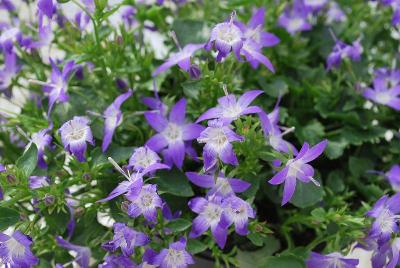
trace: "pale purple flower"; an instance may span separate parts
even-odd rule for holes
[[[2,29],[2,32],[0,36],[0,44],[3,49],[10,49],[14,44],[16,42],[20,43],[22,39],[22,35],[21,30],[17,27],[13,27],[10,25],[4,25],[6,26]]]
[[[157,252],[150,248],[147,248],[144,253],[142,259],[142,263],[136,268],[154,268],[156,267],[153,263],[155,259],[155,258],[158,254]]]
[[[205,143],[203,150],[203,156],[204,166],[206,170],[208,170],[217,164],[218,158],[224,163],[234,165],[238,165],[238,161],[236,155],[233,150],[232,142],[239,141],[243,141],[243,137],[235,133],[231,128],[231,126],[226,124],[220,120],[212,120],[208,122],[208,126],[205,130],[201,132],[199,138],[196,140],[200,143]]]
[[[244,35],[240,28],[234,23],[235,13],[232,13],[230,21],[217,24],[211,31],[210,38],[204,48],[208,51],[214,46],[217,51],[218,51],[217,60],[219,62],[224,58],[228,56],[228,54],[232,51],[238,60],[240,60],[240,51],[243,45],[243,41]]]
[[[165,63],[156,68],[152,74],[153,78],[154,77],[165,71],[175,65],[177,65],[183,70],[187,72],[189,72],[189,71],[191,64],[190,59],[195,52],[203,48],[205,44],[187,44],[185,47],[178,52],[173,54],[167,59]]]
[[[311,251],[309,258],[306,260],[307,268],[322,268],[320,267],[329,268],[356,268],[360,260],[356,259],[348,258],[345,257],[341,254],[337,252],[331,253],[327,255],[323,255],[318,253],[312,252]]]
[[[313,11],[318,11],[326,5],[329,1],[330,0],[303,0],[304,6],[307,8],[311,9]]]
[[[167,169],[171,168],[169,166],[162,163],[160,163],[161,159],[156,152],[155,152],[148,147],[147,146],[143,146],[143,147],[136,148],[133,153],[129,160],[129,168],[133,168],[134,171],[140,172],[144,174],[150,173],[156,170],[161,169]]]
[[[2,164],[0,164],[0,173],[7,171],[6,170],[5,166]]]
[[[186,100],[182,97],[172,108],[168,119],[160,113],[154,112],[146,112],[145,117],[149,125],[158,132],[158,133],[150,138],[146,143],[149,148],[157,152],[162,151],[166,164],[171,165],[175,164],[178,168],[182,167],[185,154],[185,149],[187,149],[189,144],[187,143],[197,138],[204,127],[198,124],[185,122],[186,108]]]
[[[391,167],[389,171],[388,171],[384,174],[386,178],[389,182],[394,190],[398,192],[400,192],[400,165],[398,165],[396,164]]]
[[[327,70],[329,70],[335,67],[338,68],[340,65],[343,59],[348,58],[354,61],[358,61],[360,60],[363,49],[359,40],[354,41],[351,45],[345,43],[340,40],[336,40],[336,43],[332,51],[328,56],[327,61]]]
[[[192,221],[192,228],[189,237],[194,238],[201,236],[205,232],[210,228],[213,237],[220,248],[224,248],[227,238],[228,232],[227,227],[223,225],[223,222],[221,222],[221,217],[224,210],[223,205],[223,197],[216,195],[206,198],[200,197],[196,197],[190,200],[188,204],[190,209],[199,215]]]
[[[136,197],[126,196],[131,202],[128,207],[128,216],[135,218],[141,215],[143,215],[145,219],[151,222],[156,222],[157,218],[157,208],[162,208],[162,201],[157,192],[157,185],[149,184],[145,184],[141,189],[140,193]]]
[[[382,245],[384,243],[388,241],[393,233],[399,233],[399,227],[398,225],[400,208],[398,205],[400,201],[400,193],[397,193],[390,198],[386,195],[382,196],[375,204],[372,209],[367,212],[366,215],[375,219],[370,230],[369,237],[373,238],[378,240],[378,244]]]
[[[391,246],[391,258],[389,258],[389,263],[387,264],[387,268],[393,268],[398,267],[400,254],[400,238],[396,238],[392,241]]]
[[[332,24],[334,22],[342,22],[346,20],[346,16],[344,12],[336,2],[332,1],[330,1],[328,10],[326,14],[326,21],[328,24]]]
[[[394,69],[380,68],[374,72],[374,77],[373,84],[375,89],[380,90],[385,90],[389,88],[392,88],[400,84],[400,70],[398,69]]]
[[[3,69],[0,70],[0,91],[7,89],[11,86],[12,82],[12,81],[16,76],[18,73],[20,69],[20,67],[17,63],[17,56],[12,48],[10,49],[3,49],[4,61],[4,65]]]
[[[367,99],[379,104],[385,105],[392,108],[396,110],[400,110],[400,85],[395,86],[391,88],[384,88],[379,85],[378,87],[376,83],[374,83],[374,88],[366,88],[364,92],[363,91],[363,96]]]
[[[235,95],[231,94],[218,98],[218,106],[210,109],[201,115],[196,121],[196,123],[200,122],[204,120],[213,119],[220,119],[227,123],[229,123],[237,119],[241,116],[250,114],[259,113],[262,111],[258,106],[249,106],[252,101],[258,96],[264,92],[260,90],[251,90],[246,92],[241,96],[237,99]]]
[[[219,195],[223,197],[227,197],[235,194],[236,193],[240,193],[245,191],[252,185],[247,182],[240,179],[232,178],[226,178],[222,172],[214,179],[214,175],[204,174],[200,174],[193,172],[186,172],[185,174],[191,182],[200,187],[207,188],[211,189],[207,193],[208,197],[215,194]]]
[[[136,23],[135,16],[137,12],[137,11],[134,7],[130,6],[126,5],[128,6],[122,6],[119,11],[121,15],[121,17],[125,25],[125,29],[127,29],[127,30],[134,26]]]
[[[86,141],[94,146],[94,141],[92,133],[89,125],[89,120],[85,117],[78,116],[74,116],[73,120],[69,120],[60,127],[59,132],[61,136],[61,139],[65,149],[66,150],[77,158],[78,161],[83,162],[85,161],[85,154],[87,147]]]
[[[54,2],[53,4],[53,0],[39,0],[37,5],[38,7],[38,30],[39,40],[36,45],[37,46],[41,46],[50,45],[54,37],[54,35],[52,31],[51,24],[53,17],[53,16],[56,12],[56,6]]]
[[[310,148],[309,147],[308,143],[304,143],[301,149],[296,158],[289,160],[284,168],[273,176],[273,178],[269,180],[269,183],[275,185],[285,183],[283,193],[282,206],[288,202],[289,202],[293,195],[296,187],[296,183],[297,179],[305,183],[313,182],[315,185],[319,186],[320,184],[313,178],[314,170],[312,166],[307,163],[312,161],[322,154],[327,144],[327,140],[323,140],[323,141],[314,146]]]
[[[168,249],[162,249],[160,253],[154,257],[153,264],[163,268],[185,268],[189,265],[195,263],[192,257],[186,250],[186,238],[182,238],[178,241],[170,244]]]
[[[100,263],[99,268],[135,268],[136,266],[135,264],[130,258],[123,255],[116,256],[114,255],[109,255],[105,257],[105,259],[104,263],[101,264]]]
[[[102,151],[105,152],[109,146],[112,140],[112,138],[116,128],[121,124],[123,119],[123,115],[120,109],[121,105],[132,95],[132,90],[128,90],[127,92],[117,97],[111,105],[107,107],[108,108],[104,111],[103,115],[105,119],[104,126],[104,133],[102,147]]]
[[[76,253],[75,262],[78,263],[81,268],[88,268],[91,255],[91,251],[89,247],[86,247],[78,245],[73,244],[65,240],[60,236],[57,236],[56,239],[58,245],[68,250],[74,251]]]
[[[262,51],[261,52],[262,47],[251,39],[246,39],[244,42],[240,52],[246,59],[254,69],[257,68],[260,63],[267,67],[270,71],[274,73],[276,71],[275,70],[272,64],[268,58],[261,53]]]
[[[303,0],[295,0],[291,7],[288,6],[283,13],[279,16],[278,21],[278,25],[284,28],[292,35],[296,34],[298,32],[311,30],[312,26],[308,21],[308,9],[304,5]]]
[[[15,7],[13,3],[9,0],[0,0],[0,9],[3,9],[9,11],[14,11],[15,9]]]
[[[39,263],[39,259],[35,256],[33,254],[30,247],[32,243],[32,239],[24,234],[17,230],[10,236],[0,232],[0,263],[5,264],[5,267],[33,267]]]
[[[135,230],[128,227],[123,223],[114,223],[114,236],[112,240],[102,244],[102,247],[107,250],[113,252],[120,248],[122,252],[125,256],[131,256],[134,252],[134,247],[139,246],[143,246],[149,243],[150,241],[149,237],[145,233],[135,231]]]
[[[44,129],[32,134],[31,138],[31,142],[35,144],[38,150],[37,154],[38,160],[38,166],[43,169],[47,168],[47,164],[44,159],[44,151],[46,147],[50,146],[50,145],[52,141],[52,137],[48,134],[47,135],[48,129]]]
[[[51,185],[50,184],[50,179],[46,176],[30,176],[29,179],[29,188],[32,189],[37,189]]]
[[[228,228],[232,224],[234,224],[236,233],[243,236],[249,234],[248,228],[248,224],[249,218],[255,218],[255,213],[253,209],[249,203],[238,197],[234,195],[232,195],[227,198],[223,200],[222,204],[223,210],[221,217],[221,221],[220,225]]]
[[[84,31],[87,28],[91,21],[90,22],[90,17],[83,11],[79,11],[75,14],[74,18],[74,22],[77,27],[80,31]]]
[[[49,115],[55,103],[63,103],[69,101],[69,96],[67,95],[68,85],[69,79],[76,66],[74,61],[68,61],[63,68],[62,73],[57,66],[51,58],[50,60],[52,70],[51,74],[50,81],[46,82],[44,88],[43,86],[43,91],[48,94],[49,98],[48,113]]]

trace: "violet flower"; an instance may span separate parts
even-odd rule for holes
[[[382,196],[375,204],[372,209],[367,212],[366,215],[375,219],[370,230],[369,237],[373,238],[378,240],[378,244],[382,245],[384,243],[388,241],[393,233],[398,233],[399,231],[398,222],[400,209],[398,205],[400,201],[400,193],[397,193],[390,198],[386,195]]]
[[[296,187],[296,183],[297,179],[305,183],[313,182],[315,185],[320,186],[319,182],[318,182],[313,178],[314,170],[311,165],[307,164],[307,163],[312,161],[322,154],[327,144],[327,140],[323,140],[323,141],[314,146],[310,148],[309,147],[308,143],[304,143],[301,149],[296,158],[289,160],[284,168],[273,176],[273,178],[269,180],[269,183],[275,185],[281,184],[285,182],[283,193],[282,206],[288,202],[289,202],[293,195]]]
[[[4,58],[4,66],[2,70],[0,70],[0,91],[7,89],[11,86],[12,82],[12,81],[16,76],[18,73],[20,69],[20,67],[17,63],[17,56],[14,51],[13,49],[5,49],[3,50]]]
[[[51,21],[52,23],[53,16],[56,12],[56,7],[52,0],[39,0],[37,5],[38,7],[38,30],[39,40],[36,45],[37,46],[41,46],[50,45],[54,37],[51,26]]]
[[[399,263],[400,249],[400,238],[396,238],[392,241],[391,248],[391,258],[388,260],[390,260],[387,266],[387,268],[393,268],[397,267]]]
[[[127,92],[117,97],[111,105],[107,107],[108,108],[104,111],[103,115],[105,119],[104,126],[104,134],[102,146],[102,151],[105,152],[109,146],[112,140],[112,138],[116,128],[122,123],[123,116],[120,107],[132,94],[132,90],[128,90]]]
[[[312,27],[310,23],[308,23],[308,11],[304,4],[301,0],[295,0],[291,7],[288,6],[283,13],[279,16],[278,21],[278,25],[284,28],[292,35],[296,34],[298,32],[310,30]]]
[[[50,179],[46,176],[30,176],[29,179],[29,188],[32,189],[37,189],[51,185],[50,184]]]
[[[311,9],[311,11],[318,11],[326,5],[329,1],[330,0],[303,0],[304,6],[307,8]]]
[[[173,54],[167,59],[165,63],[156,68],[152,74],[153,77],[157,76],[161,73],[165,71],[175,65],[177,65],[183,70],[187,72],[189,72],[189,71],[191,64],[190,59],[196,51],[197,51],[204,47],[204,44],[187,44],[185,47],[178,52]]]
[[[188,204],[190,209],[199,215],[192,221],[192,227],[191,231],[189,235],[190,238],[195,238],[200,236],[210,228],[213,237],[220,248],[224,248],[227,238],[228,232],[227,228],[221,220],[221,217],[224,210],[222,201],[223,201],[222,197],[215,195],[206,199],[202,197],[196,197],[190,200]]]
[[[217,24],[212,30],[210,36],[209,40],[205,46],[205,48],[208,52],[214,45],[218,52],[217,59],[218,62],[222,61],[223,58],[227,57],[231,50],[239,61],[240,59],[240,50],[243,45],[243,40],[244,36],[243,33],[239,27],[235,25],[234,20],[236,14],[233,12],[231,15],[230,21]]]
[[[114,236],[112,240],[102,244],[102,247],[107,250],[113,252],[117,250],[117,248],[121,248],[122,253],[127,257],[131,256],[134,252],[134,246],[143,246],[149,243],[150,241],[149,237],[145,234],[141,232],[138,232],[128,227],[123,223],[114,223]]]
[[[144,253],[142,257],[142,263],[136,268],[151,268],[156,266],[152,264],[154,262],[155,258],[158,254],[157,252],[150,248],[147,248]]]
[[[35,256],[33,254],[30,248],[32,242],[31,238],[17,230],[10,236],[0,232],[0,263],[4,264],[6,268],[7,267],[33,267],[39,263],[39,259]]]
[[[98,265],[100,266],[97,267],[102,268],[122,268],[120,267],[127,268],[135,268],[136,266],[135,264],[130,258],[123,255],[117,256],[113,255],[109,255],[105,257],[105,259],[104,263]]]
[[[396,110],[400,110],[400,85],[391,88],[387,88],[381,87],[383,85],[379,83],[374,83],[374,88],[368,88],[363,92],[363,96],[367,99],[379,104],[385,105],[392,108]]]
[[[218,98],[218,106],[210,109],[201,115],[196,121],[196,124],[204,120],[213,119],[220,119],[227,123],[229,123],[237,119],[241,116],[250,114],[259,113],[262,111],[258,106],[249,106],[252,101],[258,96],[264,92],[260,90],[251,90],[246,92],[241,96],[237,100],[235,95],[231,94]]]
[[[146,112],[145,117],[149,125],[159,133],[153,136],[146,142],[146,146],[155,151],[158,152],[162,150],[166,164],[170,165],[175,164],[178,168],[182,167],[185,154],[185,150],[188,146],[184,144],[197,138],[204,127],[198,124],[192,123],[185,123],[186,107],[186,100],[182,97],[172,108],[168,119],[161,114],[154,112]]]
[[[44,151],[46,147],[50,146],[50,145],[52,141],[52,137],[48,134],[47,135],[48,129],[43,129],[31,135],[31,142],[35,144],[38,150],[37,155],[38,161],[37,163],[39,167],[43,169],[47,168],[47,164],[45,160],[44,159]]]
[[[79,162],[85,162],[85,153],[87,148],[86,141],[94,146],[94,141],[92,133],[89,125],[89,120],[85,117],[78,116],[74,116],[73,119],[66,122],[60,127],[59,132],[61,136],[61,139],[65,149],[71,154],[75,156]]]
[[[89,247],[86,247],[73,244],[65,240],[60,236],[57,236],[56,239],[58,245],[68,250],[70,250],[76,252],[75,262],[78,263],[81,268],[88,268],[91,255],[91,251]]]
[[[13,3],[9,0],[1,0],[0,3],[0,9],[6,10],[10,12],[15,10],[16,9]]]
[[[332,1],[330,1],[328,10],[326,14],[326,22],[329,24],[331,24],[335,22],[342,22],[346,20],[346,16],[344,12],[336,2]]]
[[[246,59],[255,70],[261,62],[265,67],[267,67],[270,71],[274,73],[276,71],[275,70],[272,64],[268,58],[261,53],[261,51],[262,47],[251,39],[246,39],[244,42],[240,52]]]
[[[337,252],[331,253],[327,255],[322,255],[318,253],[312,252],[311,252],[309,257],[306,261],[307,265],[308,268],[319,268],[323,267],[328,268],[356,268],[360,260],[356,259],[346,258],[344,256]]]
[[[232,224],[234,224],[236,233],[243,236],[247,235],[249,233],[248,228],[248,222],[249,218],[255,218],[255,213],[253,209],[249,203],[234,195],[232,195],[227,198],[223,200],[222,204],[223,210],[221,217],[221,221],[220,225],[227,228]]]
[[[346,58],[348,58],[354,61],[358,61],[360,60],[363,49],[359,40],[354,41],[351,45],[349,45],[339,40],[336,40],[336,43],[332,51],[329,55],[327,59],[327,70],[330,70],[335,67],[338,68],[340,65],[342,60]]]
[[[384,174],[386,178],[389,182],[394,190],[398,192],[400,192],[400,165],[393,165],[390,169],[389,171]]]
[[[186,238],[180,238],[179,241],[170,244],[168,249],[162,249],[160,253],[154,257],[153,264],[160,267],[171,268],[173,267],[178,268],[185,268],[189,265],[195,263],[192,257],[186,250]]]
[[[2,164],[0,164],[0,173],[7,171],[6,170],[5,166]]]
[[[185,174],[191,182],[200,187],[205,188],[211,189],[207,192],[207,196],[211,196],[215,194],[224,197],[232,196],[236,193],[240,193],[245,191],[252,185],[247,182],[240,179],[232,178],[226,178],[222,172],[218,176],[215,180],[213,175],[204,174],[200,174],[193,172],[186,172]]]
[[[213,120],[208,122],[208,126],[205,130],[201,132],[199,138],[196,140],[200,143],[205,143],[203,150],[203,156],[204,166],[206,170],[208,170],[217,164],[218,157],[224,163],[234,165],[238,165],[238,161],[233,149],[231,142],[239,141],[243,141],[244,138],[233,131],[230,126],[226,124],[220,120]]]
[[[147,184],[142,187],[140,192],[137,196],[133,197],[131,196],[127,196],[128,200],[132,202],[128,205],[128,216],[135,218],[141,215],[143,215],[145,219],[151,222],[157,222],[157,208],[162,208],[162,201],[157,192],[157,185],[151,184]]]
[[[69,97],[67,94],[68,86],[68,82],[70,77],[76,66],[74,61],[70,61],[66,63],[62,71],[62,73],[51,58],[50,61],[52,68],[51,76],[49,82],[44,83],[43,91],[48,94],[49,98],[49,103],[48,112],[49,116],[55,102],[56,103],[63,103],[68,101]]]
[[[161,160],[157,153],[152,150],[146,146],[142,147],[140,147],[135,149],[132,155],[129,160],[129,164],[128,167],[134,169],[134,171],[140,172],[143,174],[151,173],[152,172],[159,169],[167,169],[171,168],[169,166],[159,162],[161,161]]]
[[[374,88],[378,89],[379,90],[384,90],[390,88],[392,88],[400,84],[400,70],[398,69],[394,69],[380,68],[374,72],[374,78],[373,82]]]

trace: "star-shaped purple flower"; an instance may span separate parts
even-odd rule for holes
[[[0,232],[0,259],[2,264],[5,264],[6,267],[33,267],[39,263],[39,259],[35,256],[33,254],[30,248],[32,243],[32,239],[24,234],[17,230],[10,236]]]
[[[17,56],[12,48],[10,49],[3,49],[4,61],[4,66],[2,70],[0,70],[0,91],[7,89],[11,86],[12,82],[12,80],[18,73],[20,69],[20,67],[17,63]]]
[[[285,28],[292,36],[298,32],[310,30],[312,27],[308,20],[308,15],[309,13],[302,0],[295,0],[292,6],[288,6],[283,13],[279,16],[278,21],[279,26]]]
[[[160,113],[152,112],[146,112],[145,117],[149,125],[158,132],[158,133],[149,139],[146,144],[149,148],[157,152],[162,151],[166,163],[172,166],[174,163],[178,168],[182,167],[185,154],[185,148],[189,147],[185,143],[196,139],[200,134],[204,127],[198,124],[185,122],[186,108],[186,100],[182,97],[172,108],[168,119]]]
[[[346,258],[341,254],[337,252],[331,253],[327,255],[323,255],[318,253],[312,252],[311,252],[309,257],[306,261],[307,265],[308,268],[319,268],[323,267],[330,268],[335,268],[339,267],[344,268],[356,268],[360,260],[356,259]]]
[[[157,154],[157,153],[152,150],[146,146],[144,146],[135,149],[133,154],[132,155],[129,160],[129,168],[133,168],[134,170],[135,171],[140,172],[143,174],[151,173],[156,170],[161,169],[167,169],[171,168],[169,166],[162,163],[160,163],[161,159]]]
[[[81,268],[88,268],[89,266],[90,259],[91,255],[91,251],[89,247],[86,247],[78,245],[73,244],[65,240],[60,236],[57,236],[56,239],[58,245],[68,250],[74,251],[76,253],[75,262],[78,263]]]
[[[374,88],[366,88],[363,94],[364,97],[376,103],[388,106],[398,111],[400,110],[400,85],[391,88],[387,88],[381,87],[383,85],[381,84],[374,83]]]
[[[195,263],[192,257],[186,250],[186,238],[182,238],[175,242],[170,244],[168,249],[162,249],[160,253],[156,255],[151,263],[159,267],[168,268],[185,268],[189,265]]]
[[[232,224],[234,224],[236,233],[243,236],[249,234],[248,228],[248,224],[249,218],[255,218],[255,213],[253,209],[249,203],[238,197],[234,195],[232,195],[227,198],[223,200],[222,204],[223,210],[221,217],[221,221],[220,225],[227,228]]]
[[[360,60],[363,49],[359,40],[354,41],[351,45],[345,43],[340,40],[336,40],[336,43],[332,51],[329,55],[327,59],[327,70],[330,70],[335,67],[339,67],[343,59],[348,58],[354,61],[358,61]]]
[[[282,206],[288,202],[289,202],[293,195],[296,187],[296,183],[297,179],[301,180],[302,182],[307,183],[312,182],[318,186],[320,185],[313,177],[314,173],[314,169],[307,163],[312,161],[322,154],[327,144],[327,140],[325,140],[310,148],[309,147],[308,143],[304,143],[301,149],[296,158],[289,160],[284,168],[273,176],[273,178],[269,180],[269,184],[277,185],[285,182],[283,193]]]
[[[50,145],[52,141],[52,137],[48,134],[47,135],[48,129],[44,129],[42,130],[41,130],[36,133],[32,134],[31,138],[31,142],[35,144],[38,150],[37,154],[38,160],[38,166],[43,169],[47,168],[47,164],[44,159],[44,151],[46,147],[50,146]]]
[[[141,215],[145,216],[145,219],[151,222],[157,222],[157,208],[162,208],[162,201],[157,192],[157,185],[151,184],[147,184],[142,187],[140,192],[137,196],[133,197],[131,196],[127,196],[128,200],[132,202],[128,205],[128,216],[135,218]]]

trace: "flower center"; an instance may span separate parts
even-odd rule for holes
[[[71,123],[71,131],[68,135],[67,133],[67,139],[71,141],[79,141],[83,139],[86,135],[87,127],[77,126],[73,126]]]
[[[214,204],[208,204],[205,209],[203,213],[204,215],[208,220],[211,224],[211,225],[216,224],[219,222],[221,214],[222,214],[222,208]]]
[[[182,251],[174,250],[176,249],[169,248],[168,251],[166,258],[167,263],[171,265],[167,267],[179,267],[184,265],[185,263],[184,256]]]
[[[388,103],[391,99],[391,96],[384,91],[382,92],[378,92],[376,96],[376,101],[380,103],[384,104]]]
[[[6,247],[12,256],[18,258],[22,257],[25,253],[25,248],[23,244],[22,244],[12,237],[10,239],[5,242],[6,246]]]
[[[392,233],[394,232],[394,228],[396,224],[397,220],[397,216],[392,213],[389,209],[383,209],[383,210],[379,215],[377,218],[377,221],[379,225],[380,229],[382,233]]]
[[[295,18],[294,18],[289,21],[289,23],[288,28],[292,31],[296,31],[300,29],[303,24],[303,19],[299,17]]]
[[[182,131],[181,127],[176,124],[172,123],[169,123],[162,133],[169,143],[173,143],[177,141],[181,141],[182,139]]]
[[[198,139],[198,142],[202,143],[206,143],[210,144],[211,147],[218,152],[219,152],[225,147],[228,142],[228,139],[222,128],[212,128],[208,134],[209,134],[208,137],[204,138]]]
[[[218,39],[222,40],[231,45],[240,40],[241,33],[237,26],[233,25],[232,25],[229,23],[225,23],[221,25],[220,25],[217,30],[217,35]]]
[[[236,103],[234,103],[226,107],[223,107],[223,116],[227,118],[231,118],[236,119],[239,117],[241,112],[242,112],[242,108]]]
[[[218,177],[216,183],[216,187],[221,194],[226,195],[232,193],[233,191],[227,179],[220,177]]]
[[[144,193],[140,199],[142,207],[150,207],[152,205],[153,199],[151,194],[146,193],[145,195]]]

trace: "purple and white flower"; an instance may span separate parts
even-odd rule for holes
[[[359,261],[358,259],[346,258],[341,254],[337,252],[331,253],[327,255],[323,255],[318,253],[312,252],[311,252],[309,257],[306,261],[306,263],[308,268],[319,268],[323,267],[328,268],[355,268],[359,265]]]
[[[123,223],[114,223],[114,236],[112,240],[102,244],[102,247],[107,250],[113,252],[117,250],[117,248],[121,248],[122,253],[126,256],[131,256],[134,252],[134,246],[143,246],[149,243],[150,241],[149,237],[145,234],[141,232],[138,232],[128,227]]]
[[[7,89],[11,86],[12,82],[12,81],[16,76],[18,73],[20,69],[20,67],[17,63],[17,56],[14,51],[13,49],[3,49],[4,61],[4,66],[2,70],[0,70],[0,91]]]
[[[61,139],[65,149],[66,150],[77,158],[78,161],[83,162],[85,161],[85,154],[87,147],[86,141],[94,146],[94,141],[92,133],[89,125],[89,120],[85,117],[78,116],[74,116],[73,120],[69,120],[60,127],[59,132],[61,136]]]
[[[43,129],[31,135],[31,142],[35,144],[38,150],[37,154],[38,160],[38,166],[43,169],[47,168],[47,164],[45,160],[44,159],[44,151],[46,147],[50,146],[50,145],[52,141],[52,137],[48,134],[47,135],[48,129]]]
[[[394,190],[398,192],[400,192],[400,165],[398,165],[396,164],[391,167],[389,171],[387,171],[384,175],[391,185]]]
[[[275,185],[285,183],[283,193],[282,205],[283,205],[290,201],[294,193],[296,187],[296,183],[297,179],[305,183],[313,182],[315,185],[319,186],[320,184],[313,178],[314,170],[312,166],[307,163],[312,161],[322,154],[327,144],[327,140],[325,140],[310,148],[309,147],[308,143],[304,143],[301,149],[296,158],[289,160],[284,168],[273,176],[273,178],[269,180],[269,183]]]
[[[196,140],[200,143],[205,143],[203,150],[203,156],[204,166],[206,170],[208,170],[216,165],[219,157],[223,163],[234,165],[238,165],[238,161],[236,155],[233,150],[232,142],[239,141],[243,141],[243,137],[235,133],[231,128],[231,127],[220,120],[213,120],[208,122],[208,126],[205,130],[201,132],[199,138]]]
[[[293,35],[298,32],[311,30],[312,26],[308,21],[308,8],[306,8],[302,0],[295,0],[291,7],[288,6],[283,13],[279,16],[278,21],[278,25],[286,29],[289,34]]]
[[[154,257],[153,264],[164,268],[185,268],[189,265],[195,263],[192,257],[186,250],[186,239],[182,238],[178,241],[170,244],[168,249],[162,249],[160,253]]]
[[[400,85],[397,85],[391,88],[387,88],[383,86],[383,83],[374,83],[374,88],[366,88],[363,94],[364,97],[376,103],[384,105],[392,108],[396,110],[400,110]]]
[[[379,90],[384,90],[390,88],[392,88],[400,84],[400,70],[398,69],[393,69],[381,68],[377,70],[376,70],[374,74],[374,78],[373,82],[374,88],[376,88]]]
[[[6,10],[9,11],[14,11],[16,9],[14,4],[9,0],[1,0],[0,3],[0,9]]]
[[[257,106],[249,106],[252,101],[258,96],[264,92],[260,90],[251,90],[246,92],[241,96],[237,99],[235,95],[231,94],[218,98],[218,106],[210,109],[201,115],[196,121],[196,123],[200,122],[204,120],[213,119],[220,119],[227,123],[229,123],[237,119],[241,116],[250,114],[259,113],[263,110]]]
[[[91,251],[89,247],[86,247],[73,244],[65,240],[60,236],[57,236],[56,239],[58,245],[68,250],[74,251],[76,253],[75,262],[82,268],[88,268],[89,266],[90,259],[91,255]]]
[[[332,51],[329,55],[327,59],[327,70],[330,70],[335,67],[338,68],[340,65],[342,60],[346,58],[348,58],[354,61],[358,61],[360,60],[363,49],[359,40],[354,41],[351,45],[345,43],[340,40],[336,40],[336,43]]]
[[[120,107],[132,94],[132,90],[128,90],[127,92],[117,97],[111,105],[107,107],[108,108],[104,111],[103,115],[105,119],[104,126],[104,134],[102,146],[102,151],[105,152],[109,146],[112,140],[112,138],[116,128],[121,124],[123,119],[123,115],[120,109]]]
[[[232,178],[226,178],[222,172],[216,178],[212,175],[204,174],[200,174],[193,172],[186,172],[185,174],[191,182],[200,187],[207,188],[211,189],[207,192],[207,196],[211,196],[215,194],[223,197],[227,197],[235,194],[236,193],[241,193],[247,190],[251,185],[251,184],[247,182],[240,179]]]
[[[211,229],[211,232],[216,242],[220,248],[224,248],[227,238],[228,233],[227,226],[221,222],[222,213],[224,212],[223,203],[223,198],[219,196],[215,195],[207,198],[200,197],[196,197],[190,200],[188,205],[190,209],[199,215],[193,220],[192,229],[188,237],[195,238],[200,236],[209,229]]]
[[[30,176],[29,179],[29,188],[32,189],[38,189],[44,187],[46,187],[50,185],[50,179],[46,176]]]
[[[221,217],[221,226],[228,228],[232,224],[234,224],[236,233],[243,236],[249,234],[248,228],[248,224],[249,218],[255,218],[255,213],[253,209],[249,203],[238,197],[234,195],[232,195],[227,198],[223,200],[222,204],[223,210]]]
[[[35,256],[33,254],[30,248],[32,241],[30,237],[25,235],[19,231],[14,231],[14,233],[10,236],[0,232],[0,263],[5,264],[6,267],[33,267],[39,263],[39,259]]]
[[[157,185],[147,184],[142,187],[140,192],[137,196],[133,197],[131,196],[127,196],[128,200],[132,202],[128,205],[128,216],[135,218],[141,215],[145,216],[145,219],[151,222],[156,222],[157,218],[157,208],[162,208],[162,201],[157,192]]]
[[[50,45],[54,37],[54,35],[52,29],[52,22],[53,16],[56,12],[56,4],[52,2],[54,1],[52,0],[40,0],[37,5],[38,9],[38,29],[39,41],[34,45],[39,47],[43,46]]]
[[[133,168],[134,171],[140,172],[143,174],[151,173],[152,172],[159,169],[167,169],[171,168],[169,166],[162,163],[160,163],[161,159],[156,152],[155,152],[148,147],[147,146],[143,146],[143,147],[136,148],[133,153],[129,160],[129,168]]]
[[[158,254],[157,252],[150,248],[147,248],[144,253],[142,257],[142,263],[136,268],[155,268],[156,266],[157,265],[153,265],[155,258]]]
[[[261,52],[262,47],[251,39],[246,39],[244,42],[240,52],[246,59],[255,70],[261,62],[265,67],[267,67],[270,71],[274,73],[276,71],[275,70],[272,64],[268,58],[261,53],[262,51]]]
[[[326,14],[326,22],[329,24],[331,24],[335,22],[342,22],[346,20],[346,15],[344,12],[336,2],[332,1],[330,1],[328,10]]]
[[[305,7],[311,9],[313,11],[317,11],[324,7],[329,1],[330,0],[303,0]]]
[[[149,125],[158,132],[158,133],[149,139],[146,143],[148,147],[156,152],[162,151],[164,157],[165,163],[171,166],[175,164],[178,168],[182,167],[185,154],[185,151],[188,147],[187,143],[199,137],[200,133],[204,128],[204,127],[198,124],[185,122],[186,108],[186,100],[182,97],[172,108],[168,119],[160,113],[152,112],[146,112],[145,117]]]
[[[123,255],[115,256],[117,255],[109,255],[105,257],[105,259],[104,263],[100,264],[99,267],[100,268],[135,268],[136,266],[135,264],[130,258]]]

